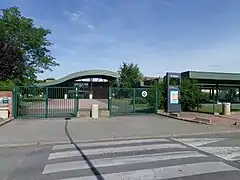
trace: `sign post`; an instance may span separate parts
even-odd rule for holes
[[[169,113],[180,113],[181,111],[180,96],[181,78],[181,74],[179,73],[172,73],[168,72],[167,74],[166,72],[167,88],[167,106],[166,112]]]

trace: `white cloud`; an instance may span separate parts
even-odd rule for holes
[[[64,12],[64,15],[68,16],[69,20],[80,24],[80,25],[89,29],[95,29],[95,27],[90,21],[87,17],[86,13],[84,11],[78,10],[77,11],[71,12]],[[86,9],[85,7],[84,9]]]
[[[71,21],[77,21],[82,17],[83,13],[79,10],[78,10],[74,12],[64,12],[64,15],[67,15]]]
[[[94,29],[95,27],[91,24],[89,24],[86,26],[90,29]]]

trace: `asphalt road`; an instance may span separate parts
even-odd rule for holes
[[[43,146],[39,146],[12,148],[0,148],[0,170],[1,178],[6,177],[2,180],[82,180],[118,180],[126,179],[131,180],[136,179],[151,180],[155,179],[186,180],[237,180],[240,176],[240,133],[235,133],[231,134],[227,133],[215,135],[200,135],[180,136],[172,138],[125,139],[121,140],[76,143],[71,139],[71,135],[66,131],[69,139],[72,143]]]
[[[104,179],[108,180],[129,179],[157,179],[206,180],[238,180],[240,173],[239,169],[240,159],[240,132],[232,132],[240,130],[234,128],[218,126],[210,126],[184,122],[158,116],[134,116],[130,117],[117,117],[108,119],[88,120],[83,120],[75,119],[67,121],[63,119],[33,120],[17,120],[5,125],[0,128],[0,180],[84,180],[95,179],[100,180]]]

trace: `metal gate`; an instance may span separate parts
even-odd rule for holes
[[[135,114],[150,113],[154,113],[156,112],[157,102],[157,95],[154,90],[154,92],[152,92],[150,88],[110,88],[109,91],[109,110],[111,115],[126,115]],[[150,103],[153,102],[155,103]]]
[[[57,117],[76,116],[79,109],[78,87],[15,87],[13,91],[13,116],[16,118],[42,118]]]
[[[82,96],[81,88],[77,87],[35,87],[15,87],[13,91],[13,96],[12,113],[14,118],[43,118],[66,117],[76,117],[79,111],[87,111],[83,107],[85,101],[80,101],[86,98]],[[126,115],[146,113],[156,113],[157,109],[157,94],[148,88],[109,88],[109,99],[103,100],[93,101],[85,99],[90,102],[86,103],[85,104],[87,106],[91,103],[100,103],[100,108],[109,110],[110,115]],[[79,107],[81,103],[83,106]],[[87,110],[90,111],[89,106]]]

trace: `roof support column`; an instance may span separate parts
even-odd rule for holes
[[[217,111],[216,106],[218,99],[219,87],[217,83],[216,85],[216,89],[213,87],[213,114],[217,114],[218,112],[217,113],[216,109]],[[215,96],[214,90],[216,90],[216,95]]]
[[[237,100],[240,100],[240,86],[238,89],[238,97],[239,99]]]
[[[215,111],[216,107],[215,98],[215,93],[214,92],[215,88],[213,86],[211,90],[213,92],[211,93],[212,95],[213,109],[213,114],[214,114],[216,110]]]

